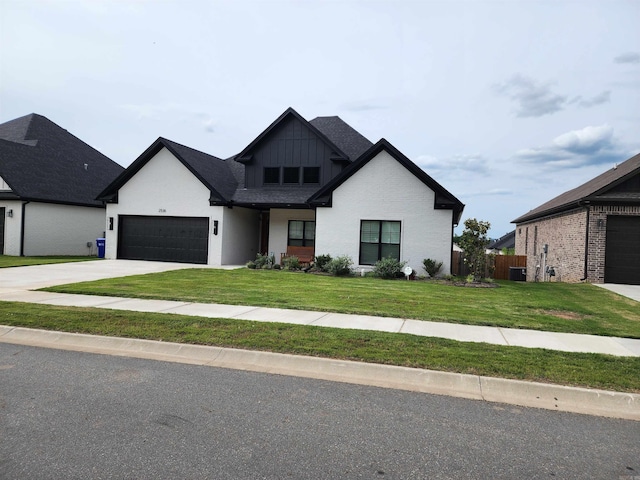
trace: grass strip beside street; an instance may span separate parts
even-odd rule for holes
[[[499,346],[481,343],[463,343],[450,340],[391,333],[224,319],[212,319],[171,314],[148,313],[73,307],[63,307],[11,302],[0,302],[0,324],[60,331],[218,346],[323,357],[490,376],[621,391],[640,392],[640,357],[616,357],[605,355],[558,352],[549,350]]]
[[[87,261],[97,260],[97,257],[85,256],[32,256],[26,257],[16,256],[0,255],[0,268],[38,265]]]
[[[469,288],[429,281],[384,280],[367,277],[355,277],[343,278],[282,271],[248,270],[187,269],[160,273],[125,277],[53,287],[45,290],[54,292],[186,301],[191,302],[245,305],[371,315],[455,323],[529,329],[546,331],[640,338],[640,303],[589,284],[539,283],[499,281],[499,288]]]

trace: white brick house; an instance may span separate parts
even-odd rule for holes
[[[349,255],[358,268],[370,269],[377,259],[390,255],[420,271],[423,259],[428,258],[443,262],[443,273],[450,273],[453,227],[459,222],[464,205],[383,138],[374,145],[338,117],[321,117],[308,121],[289,108],[241,152],[232,158],[223,160],[161,138],[152,145],[99,196],[107,204],[107,257],[178,261],[216,265],[241,264],[256,257],[256,253],[274,253],[277,262],[288,247],[307,247],[316,254]]]

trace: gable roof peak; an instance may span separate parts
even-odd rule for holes
[[[336,155],[334,159],[343,160],[348,160],[349,156],[323,132],[303,117],[292,107],[289,107],[273,122],[257,137],[235,157],[237,162],[247,162],[251,160],[252,156],[251,152],[281,124],[291,117],[296,119],[308,128],[334,151]]]

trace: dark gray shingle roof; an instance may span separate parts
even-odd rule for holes
[[[123,171],[122,167],[45,117],[37,114],[31,114],[0,125],[0,175],[13,190],[13,194],[4,193],[0,194],[6,198],[20,198],[24,200],[39,201],[67,204],[101,206],[95,199],[98,193]]]
[[[515,230],[514,230],[491,242],[490,242],[487,248],[490,249],[500,250],[503,248],[515,248]]]
[[[318,117],[308,122],[320,131],[345,153],[353,161],[374,145],[370,141],[337,116],[330,116],[328,117]]]
[[[237,177],[237,171],[245,167],[234,165],[238,163],[230,159],[224,160],[164,138],[160,137],[144,152],[119,176],[98,195],[99,200],[110,201],[114,199],[119,189],[162,149],[166,148],[181,162],[211,191],[210,201],[225,204],[230,201],[239,184]]]
[[[609,191],[621,183],[635,176],[640,174],[640,153],[585,183],[554,198],[512,221],[511,223],[519,223],[532,220],[577,207],[582,201],[640,201],[640,192],[623,192],[615,193]]]

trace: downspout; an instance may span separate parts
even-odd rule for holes
[[[20,256],[23,257],[24,255],[25,229],[26,206],[26,205],[30,203],[30,201],[25,201],[22,203],[21,214],[21,222],[20,245]]]
[[[586,223],[585,242],[584,265],[584,269],[583,278],[579,281],[583,282],[587,279],[588,273],[588,261],[589,241],[589,237],[590,215],[590,209],[588,204],[584,206],[586,210]]]

